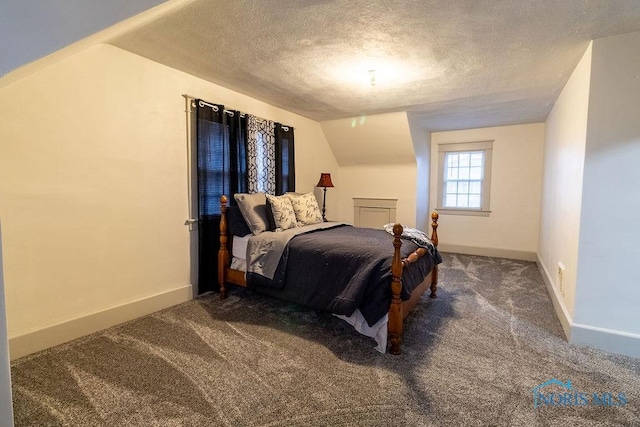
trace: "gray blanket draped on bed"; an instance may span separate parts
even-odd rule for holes
[[[391,264],[393,252],[392,237],[381,229],[358,228],[345,225],[339,225],[332,228],[300,234],[290,239],[284,250],[271,280],[261,275],[248,272],[247,284],[257,291],[312,308],[329,311],[335,314],[351,315],[358,307],[370,326],[374,324],[388,312],[390,300]],[[406,300],[428,274],[434,265],[442,261],[435,247],[432,256],[425,255],[403,273],[402,298]],[[403,258],[416,250],[418,246],[404,239],[401,250]]]
[[[248,241],[246,258],[248,267],[247,271],[251,273],[256,273],[269,279],[273,279],[277,268],[283,253],[285,251],[290,240],[297,235],[323,229],[331,228],[348,224],[337,222],[323,222],[310,225],[300,228],[294,228],[278,232],[264,233],[253,237]]]

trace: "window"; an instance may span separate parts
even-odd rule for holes
[[[199,293],[216,289],[217,280],[217,256],[220,240],[220,198],[223,194],[227,196],[229,205],[235,205],[234,194],[260,191],[281,194],[287,191],[295,191],[294,136],[294,128],[246,114],[239,111],[225,109],[224,105],[214,104],[195,98],[190,105],[196,109],[191,111],[190,119],[195,119],[190,128],[196,147],[197,175],[189,174],[197,185],[198,215],[198,289]]]
[[[248,134],[247,153],[248,175],[248,192],[263,192],[274,195],[281,194],[290,191],[295,191],[294,159],[293,155],[293,128],[274,122],[248,115]]]
[[[198,173],[197,178],[199,218],[220,214],[220,198],[221,194],[231,195],[238,192],[246,192],[246,170],[245,137],[246,119],[240,114],[236,112],[225,110],[223,105],[210,104],[200,100],[196,100],[196,119],[195,136],[196,140]]]
[[[295,173],[294,132],[294,128],[277,123],[275,125],[276,147],[276,177],[276,194],[283,194],[290,191],[295,191]]]
[[[251,193],[263,192],[274,195],[276,192],[275,147],[276,143],[275,138],[275,122],[268,120],[259,118],[249,114],[247,122],[248,135],[247,142],[248,187],[248,192]]]
[[[483,215],[487,216],[490,212],[489,207],[491,168],[492,147],[493,141],[483,142],[439,144],[438,210],[448,213],[471,215]]]
[[[265,192],[269,194],[282,194],[288,191],[295,191],[294,128],[279,123],[259,118],[252,115],[225,109],[223,105],[213,104],[200,100],[194,100],[193,105],[196,109],[195,136],[197,148],[198,177],[197,175],[199,216],[220,215],[220,195],[226,194],[230,205],[236,204],[232,196],[236,193],[252,192]]]

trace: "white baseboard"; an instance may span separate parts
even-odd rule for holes
[[[569,341],[571,340],[572,322],[571,316],[568,311],[564,302],[562,296],[554,286],[550,275],[539,256],[537,256],[537,265],[552,301],[556,314],[560,322],[566,337]]]
[[[640,357],[640,335],[609,329],[574,323],[557,289],[552,285],[551,276],[539,257],[538,256],[537,264],[553,303],[554,308],[562,326],[564,332],[569,342],[579,346],[586,346],[618,354],[621,354],[633,357]]]
[[[537,255],[535,252],[531,252],[516,250],[493,248],[475,247],[471,246],[455,245],[443,243],[438,243],[438,250],[442,252],[456,253],[470,255],[475,255],[522,260],[529,261],[537,261]]]
[[[190,301],[194,296],[193,285],[186,285],[179,288],[98,312],[53,325],[39,330],[10,338],[9,342],[10,356],[12,360],[64,343],[72,340],[140,317],[183,302]]]
[[[570,343],[578,345],[596,348],[615,353],[633,357],[640,358],[640,335],[614,330],[573,323]]]

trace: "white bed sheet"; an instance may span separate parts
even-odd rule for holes
[[[230,268],[235,270],[239,270],[245,272],[245,278],[246,276],[246,260],[244,259],[239,258],[235,257],[232,257]]]
[[[375,339],[378,345],[374,348],[381,353],[386,353],[387,344],[388,320],[388,313],[373,326],[369,326],[361,312],[357,308],[351,316],[339,315],[335,314],[333,315],[345,321],[353,326],[355,330],[361,334]]]
[[[253,234],[249,234],[242,237],[237,236],[233,236],[232,249],[232,258],[237,258],[242,260],[246,260],[246,256],[248,243],[249,239]],[[246,271],[246,267],[242,271]]]

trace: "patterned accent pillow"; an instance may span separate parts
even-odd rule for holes
[[[294,209],[289,198],[285,195],[279,196],[274,196],[267,194],[266,197],[271,207],[272,212],[276,229],[274,230],[277,232],[296,227],[297,223]]]
[[[310,192],[305,194],[290,193],[286,193],[286,195],[291,201],[295,214],[298,226],[313,224],[323,222],[321,212],[314,194]]]

